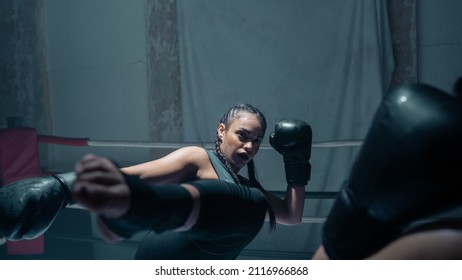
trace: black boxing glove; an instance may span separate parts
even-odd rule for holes
[[[75,178],[75,172],[69,172],[55,175],[29,178],[13,182],[0,188],[0,236],[4,236],[8,240],[34,239],[43,234],[50,226],[61,209],[72,203],[71,191],[70,190]]]
[[[390,93],[382,101],[351,171],[348,183],[342,187],[323,227],[323,246],[330,259],[362,259],[370,256],[400,236],[408,225],[427,216],[435,214],[458,205],[462,202],[462,173],[460,169],[462,162],[462,103],[448,94],[432,87],[420,84],[401,86]]]
[[[291,186],[305,186],[310,179],[311,171],[311,167],[309,160],[311,155],[312,133],[311,127],[308,124],[301,120],[293,119],[283,119],[277,122],[274,132],[269,135],[269,140],[272,147],[283,156],[287,183]]]

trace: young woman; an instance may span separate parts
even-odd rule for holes
[[[139,248],[136,258],[148,259],[234,259],[259,231],[266,215],[270,221],[270,229],[274,229],[275,223],[290,225],[299,223],[302,216],[304,201],[304,188],[310,177],[311,128],[303,121],[287,119],[279,122],[270,137],[271,144],[283,156],[288,184],[285,197],[283,199],[266,192],[256,179],[253,159],[258,152],[266,130],[266,121],[264,115],[256,108],[248,104],[239,104],[230,108],[222,117],[217,128],[214,152],[193,146],[179,149],[162,158],[134,166],[119,169],[111,162],[106,159],[90,155],[83,158],[76,166],[77,179],[70,196],[67,190],[60,196],[75,199],[81,204],[100,215],[98,222],[103,236],[107,241],[114,242],[122,238],[126,238],[141,230],[151,230]],[[61,189],[69,190],[75,178],[56,176],[53,184],[65,186]],[[247,165],[248,178],[241,176],[238,172]],[[56,198],[54,209],[62,207]]]

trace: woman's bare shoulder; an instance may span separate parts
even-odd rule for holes
[[[209,156],[207,152],[203,147],[195,146],[188,146],[181,149],[180,153],[184,153],[183,157],[186,162],[184,161],[185,167],[189,167],[195,170],[197,179],[217,179],[218,177],[211,163]]]
[[[186,146],[188,147],[183,147],[173,152],[177,155],[181,157],[185,160],[189,162],[200,163],[209,161],[209,158],[206,150],[203,148],[199,146]]]

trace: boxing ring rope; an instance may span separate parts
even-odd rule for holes
[[[176,149],[188,146],[201,146],[207,148],[214,148],[214,143],[196,143],[192,142],[188,143],[168,142],[131,141],[117,141],[101,140],[95,141],[88,138],[72,138],[44,135],[38,135],[38,141],[42,143],[55,144],[61,145],[76,146],[108,147],[135,148],[155,148]],[[362,140],[338,140],[336,141],[320,141],[312,143],[312,148],[328,148],[351,147],[361,146],[363,142]],[[264,143],[260,145],[260,149],[272,149],[271,144]]]
[[[159,142],[150,142],[128,141],[94,141],[88,140],[88,146],[111,147],[119,147],[142,148],[170,148],[175,149],[179,148],[193,145],[198,146],[202,146],[206,148],[213,148],[215,144],[211,143],[181,143]],[[358,146],[362,145],[362,141],[356,140],[343,140],[339,141],[332,141],[312,142],[312,148],[328,148],[347,147],[351,147]],[[260,145],[260,149],[272,149],[271,145],[264,143]]]

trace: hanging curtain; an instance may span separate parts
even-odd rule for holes
[[[416,0],[387,0],[393,44],[393,52],[395,60],[395,69],[391,83],[391,87],[407,83],[418,81],[417,66],[417,28],[416,5]]]
[[[180,74],[178,42],[177,13],[176,1],[164,0],[146,0],[145,2],[147,45],[147,57],[148,63],[147,67],[149,115],[150,139],[155,142],[181,142],[181,101]]]
[[[226,108],[238,102],[248,102],[257,106],[266,114],[270,130],[278,119],[289,117],[303,119],[312,125],[314,141],[327,141],[364,138],[374,113],[385,91],[389,86],[394,65],[386,2],[365,0],[345,1],[341,0],[327,1],[292,1],[264,0],[244,1],[208,0],[185,1],[179,0],[178,5],[183,125],[183,137],[185,141],[210,142],[220,116]],[[347,173],[354,149],[314,150],[313,178],[314,188],[337,189]],[[280,168],[272,161],[268,168],[270,174]]]

